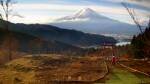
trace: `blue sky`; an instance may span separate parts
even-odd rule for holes
[[[14,17],[10,20],[13,22],[18,23],[45,23],[50,22],[57,18],[74,14],[75,13],[81,9],[86,8],[90,8],[98,12],[98,13],[114,19],[129,23],[132,23],[132,21],[128,15],[127,11],[122,7],[121,2],[125,0],[14,0],[18,3],[13,6],[14,13],[17,13],[23,16],[23,18]],[[150,16],[150,10],[149,3],[150,5],[150,0],[126,0],[127,1],[125,2],[129,4],[128,6],[135,9],[135,11],[139,17],[143,17],[145,18],[140,18],[141,22],[147,20]]]

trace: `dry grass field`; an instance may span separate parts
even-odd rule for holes
[[[91,82],[99,79],[104,75],[106,71],[104,61],[103,62],[100,58],[94,57],[85,57],[65,56],[52,54],[50,55],[34,56],[34,57],[29,55],[12,61],[8,63],[5,65],[1,66],[0,71],[0,83],[5,84],[46,84],[51,82],[55,83],[60,82]]]

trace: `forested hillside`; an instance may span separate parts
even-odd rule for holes
[[[71,55],[80,55],[86,52],[85,51],[85,50],[78,47],[61,42],[53,40],[46,41],[46,40],[40,38],[27,34],[19,32],[12,31],[8,32],[11,34],[9,36],[7,31],[6,33],[6,30],[5,30],[1,28],[0,29],[0,64],[4,62],[10,61],[7,59],[15,59],[19,57],[24,56],[26,54],[34,54],[38,55],[43,54],[54,54]],[[9,52],[11,55],[11,57],[9,57]]]

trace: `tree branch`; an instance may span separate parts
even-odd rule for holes
[[[136,19],[134,15],[128,7],[127,7],[126,3],[122,3],[124,2],[120,3],[122,4],[124,8],[126,8],[127,11],[132,19],[139,29],[141,33],[143,33],[141,25],[139,23]]]
[[[3,17],[1,13],[0,15],[0,19],[4,20],[3,19]]]
[[[1,6],[5,14],[7,13],[4,5],[4,1],[2,0],[1,1],[0,0]]]

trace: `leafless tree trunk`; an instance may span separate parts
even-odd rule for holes
[[[0,14],[0,19],[5,20],[4,28],[5,26],[6,28],[6,32],[7,36],[5,36],[9,38],[7,39],[8,41],[8,46],[7,47],[9,60],[12,60],[12,56],[11,47],[12,43],[11,42],[11,34],[9,30],[9,17],[11,10],[11,5],[13,4],[12,0],[0,0],[0,6],[3,8],[0,10],[4,12]]]
[[[148,28],[150,28],[150,19],[149,17]]]

